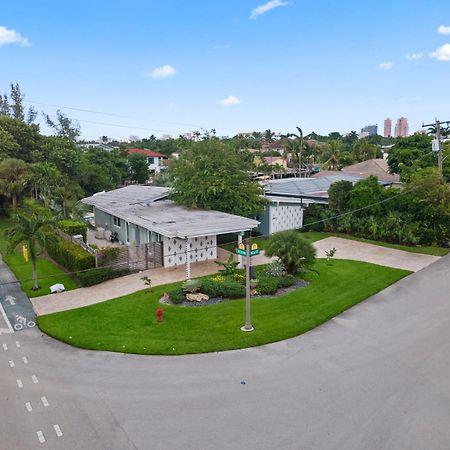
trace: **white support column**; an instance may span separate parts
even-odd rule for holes
[[[189,239],[186,238],[185,251],[185,264],[186,280],[190,280],[191,276],[190,263],[190,248]]]
[[[243,242],[243,238],[244,232],[240,232],[238,235],[238,248],[240,243],[241,244]],[[243,259],[241,255],[238,255],[238,264],[239,262],[238,268],[243,268],[242,259]]]

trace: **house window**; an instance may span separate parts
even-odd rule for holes
[[[115,226],[120,228],[121,226],[121,219],[119,217],[113,216],[113,222]]]

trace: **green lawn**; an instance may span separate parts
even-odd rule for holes
[[[10,226],[10,221],[4,218],[0,220],[0,252],[4,260],[15,274],[23,289],[29,297],[35,297],[45,295],[50,293],[49,287],[56,283],[63,283],[67,291],[78,287],[77,283],[62,270],[46,257],[42,256],[38,258],[37,263],[38,282],[40,289],[36,291],[32,290],[33,283],[32,278],[32,267],[31,262],[26,263],[20,250],[8,255],[7,251],[8,243],[6,237],[6,231]]]
[[[157,323],[155,313],[160,296],[169,289],[168,285],[155,287],[150,295],[146,290],[116,299],[86,307],[39,317],[38,324],[42,331],[55,338],[81,348],[143,354],[181,354],[220,351],[255,346],[293,337],[312,329],[409,274],[407,271],[360,262],[345,260],[336,260],[329,266],[325,260],[317,260],[315,267],[319,275],[309,272],[307,279],[311,282],[309,286],[277,298],[252,300],[252,321],[256,331],[249,333],[240,332],[245,316],[245,300],[235,300],[204,307],[190,307],[164,306],[164,323]]]
[[[436,246],[411,246],[387,243],[358,237],[341,233],[335,233],[312,231],[304,231],[306,232],[301,232],[303,239],[311,243],[333,236],[372,244],[385,247],[397,249],[409,252],[439,256],[444,256],[449,253],[450,249]],[[259,247],[264,250],[270,237],[254,237],[251,242],[257,242]],[[234,252],[237,245],[235,243],[222,245],[223,248],[231,252]]]

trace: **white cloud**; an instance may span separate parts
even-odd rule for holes
[[[0,26],[0,47],[4,45],[13,44],[17,44],[22,47],[27,47],[31,45],[30,41],[15,30],[9,29],[3,26]]]
[[[419,53],[414,53],[406,54],[405,57],[406,59],[411,60],[418,60],[422,58],[423,57],[423,53],[421,52],[417,52]]]
[[[391,62],[383,62],[379,64],[379,68],[383,70],[391,70],[393,67],[393,63]]]
[[[430,53],[430,57],[434,58],[441,61],[450,61],[450,44],[445,44],[440,47],[434,52]]]
[[[450,33],[450,26],[439,25],[438,30],[437,30],[439,34],[445,35],[449,35]]]
[[[243,102],[240,99],[233,95],[229,95],[229,96],[223,99],[219,102],[222,106],[224,106],[228,107],[237,105]]]
[[[173,66],[169,65],[163,65],[165,66],[158,67],[154,69],[148,73],[144,74],[147,76],[154,79],[159,79],[166,78],[172,76],[176,74],[176,70]]]
[[[250,17],[251,19],[255,19],[259,16],[264,14],[275,8],[285,6],[286,6],[290,3],[280,0],[271,0],[259,6],[258,6],[251,11]]]

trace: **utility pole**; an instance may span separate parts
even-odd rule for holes
[[[432,147],[433,151],[437,153],[438,161],[438,169],[439,177],[443,179],[443,160],[444,160],[442,151],[441,134],[441,124],[445,124],[449,125],[450,121],[439,121],[436,117],[435,123],[429,124],[422,124],[423,127],[435,127],[435,140]]]

